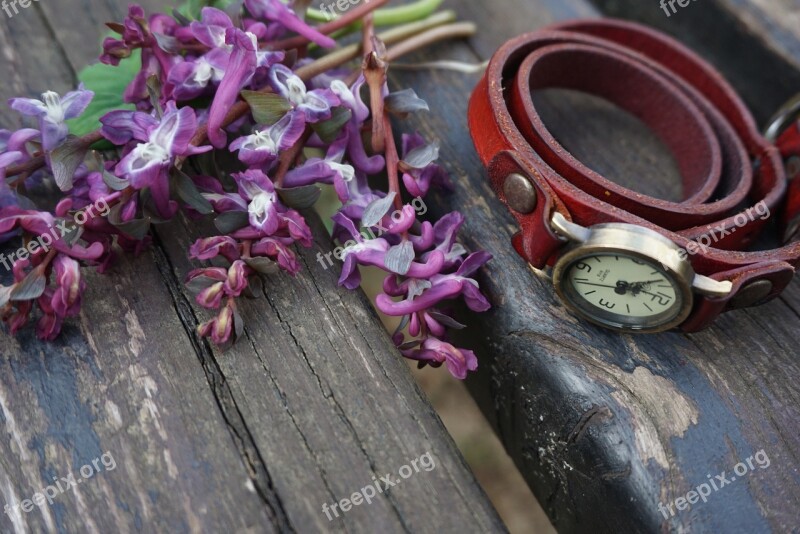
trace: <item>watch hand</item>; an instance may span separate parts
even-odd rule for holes
[[[634,296],[638,295],[641,292],[645,292],[643,291],[646,286],[649,290],[649,286],[657,282],[662,281],[660,279],[648,281],[638,282],[627,284],[627,289],[629,289]]]
[[[581,284],[596,287],[608,288],[612,289],[616,289],[616,287],[615,286],[607,285],[592,283],[584,281],[578,281],[574,282],[577,284]]]
[[[650,285],[660,281],[662,280],[660,279],[656,280],[654,280],[642,282],[637,282],[629,284],[632,286],[641,286]]]

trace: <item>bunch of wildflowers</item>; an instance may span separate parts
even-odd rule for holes
[[[343,244],[341,285],[353,290],[360,286],[360,266],[374,266],[387,273],[376,305],[383,313],[404,318],[394,338],[404,356],[435,367],[444,364],[459,379],[478,366],[474,353],[448,343],[447,329],[464,327],[446,312],[448,303],[460,298],[475,312],[490,308],[473,274],[491,258],[486,252],[469,253],[456,239],[465,218],[456,211],[435,222],[422,220],[407,198],[423,199],[432,188],[452,188],[447,172],[437,164],[438,146],[415,134],[403,134],[398,148],[390,118],[428,109],[412,90],[390,93],[386,75],[391,53],[375,35],[375,10],[387,0],[374,0],[327,24],[311,26],[282,0],[246,0],[221,8],[208,5],[192,17],[182,13],[146,15],[139,5],[131,5],[124,22],[108,24],[115,34],[104,41],[101,62],[113,66],[140,60],[140,65],[123,94],[125,106],[104,110],[97,130],[82,136],[71,135],[68,120],[81,117],[92,102],[94,91],[84,85],[62,96],[48,90],[38,99],[12,98],[10,107],[30,119],[30,127],[14,131],[0,130],[0,240],[23,239],[12,268],[13,284],[0,287],[0,316],[14,334],[37,315],[37,335],[47,340],[57,337],[66,318],[78,314],[86,283],[81,274],[81,265],[106,271],[120,250],[138,253],[150,244],[149,224],[173,219],[179,211],[193,217],[213,217],[218,233],[198,239],[188,250],[191,258],[208,264],[189,273],[186,282],[200,306],[213,311],[214,317],[197,328],[200,335],[223,347],[235,341],[244,327],[236,302],[260,276],[300,272],[296,246],[311,247],[312,235],[301,211],[312,207],[324,186],[332,187],[342,205],[334,217],[333,237]],[[338,47],[331,35],[360,21],[363,27],[362,66],[347,69],[355,44],[324,55],[319,51]],[[46,181],[53,181],[62,193],[54,210],[41,209],[27,197]],[[100,203],[109,208],[64,232],[52,232],[87,206]],[[222,172],[209,163],[226,154],[237,161]],[[383,227],[380,237],[365,240],[362,228]],[[49,246],[41,246],[43,235],[50,235]],[[419,46],[427,42],[424,35],[416,35]]]

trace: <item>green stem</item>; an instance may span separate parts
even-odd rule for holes
[[[441,5],[443,0],[418,0],[409,4],[376,10],[374,18],[374,22],[376,26],[388,26],[402,24],[415,21],[426,18],[430,15]],[[311,21],[320,22],[329,22],[337,19],[338,17],[316,9],[310,8],[307,12],[307,19]],[[360,25],[356,24],[353,29],[358,29]],[[335,7],[335,0],[332,3]],[[328,2],[332,0],[322,0]]]

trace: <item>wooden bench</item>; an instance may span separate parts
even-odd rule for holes
[[[83,313],[53,345],[38,342],[29,330],[15,339],[0,333],[0,415],[6,434],[0,442],[0,490],[6,503],[31,497],[39,488],[110,452],[119,468],[78,486],[51,505],[24,515],[22,523],[0,516],[0,531],[329,531],[493,532],[505,529],[427,401],[423,398],[364,296],[337,289],[335,270],[321,270],[314,255],[332,249],[319,220],[314,220],[315,247],[300,254],[305,267],[296,280],[276,276],[265,284],[265,297],[248,303],[243,309],[249,327],[243,340],[224,355],[197,338],[193,329],[204,316],[181,285],[190,265],[184,252],[198,231],[183,219],[155,231],[154,249],[138,258],[122,260],[110,278],[93,274]],[[481,281],[495,308],[489,314],[471,317],[463,341],[476,349],[482,367],[468,384],[558,530],[566,532],[729,532],[792,531],[800,525],[797,338],[800,331],[800,290],[795,282],[783,298],[759,309],[729,314],[704,334],[633,337],[606,333],[571,317],[556,300],[550,282],[531,272],[509,245],[515,226],[488,186],[466,129],[466,100],[478,77],[448,72],[396,70],[391,82],[414,87],[434,110],[409,124],[441,140],[443,158],[456,179],[456,193],[435,197],[439,213],[458,208],[467,215],[464,244],[495,253]],[[632,0],[597,1],[601,8],[647,19],[708,54],[729,76],[762,121],[799,85],[797,30],[784,30],[767,39],[758,35],[780,22],[780,14],[759,11],[760,3],[729,0],[700,0],[668,20],[653,1],[647,11]],[[85,0],[80,8],[43,0],[0,25],[0,99],[72,87],[77,69],[94,59],[103,22],[122,18],[125,3]],[[541,95],[552,131],[587,163],[621,181],[664,196],[674,195],[675,171],[662,147],[635,122],[596,101],[563,93]],[[447,44],[402,62],[447,58],[473,62],[486,60],[505,39],[556,20],[601,13],[584,0],[448,1],[463,18],[479,22],[479,34],[468,43]],[[658,508],[763,448],[772,465],[718,492],[691,510],[665,520]],[[368,506],[358,506],[330,523],[322,509],[428,452],[436,459],[436,468],[409,478]],[[16,126],[17,116],[2,108],[0,125]],[[145,8],[162,8],[163,1],[147,0]]]

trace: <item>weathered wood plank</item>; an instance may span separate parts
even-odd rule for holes
[[[616,335],[577,320],[558,302],[548,278],[530,271],[509,245],[517,226],[491,191],[470,142],[463,93],[475,84],[478,76],[422,72],[407,78],[436,113],[415,123],[424,133],[449,132],[442,149],[443,158],[458,179],[456,192],[431,203],[467,213],[465,245],[492,251],[495,255],[480,283],[496,307],[489,315],[465,316],[465,322],[482,326],[465,330],[459,341],[476,349],[481,358],[480,370],[469,385],[559,532],[646,532],[665,531],[720,532],[794,532],[800,522],[800,438],[797,434],[800,366],[795,355],[800,327],[800,287],[795,281],[784,298],[757,309],[728,314],[710,331],[690,336],[673,333],[651,336]],[[626,184],[638,183],[644,192],[670,195],[655,183],[667,176],[677,179],[672,161],[641,126],[589,99],[563,95],[544,99],[551,130],[591,166]],[[506,39],[550,22],[594,12],[585,2],[509,1],[501,3],[450,3],[463,17],[481,21],[481,31],[471,46],[442,46],[432,59],[485,60]],[[724,471],[730,475],[736,463],[763,449],[771,462],[685,511],[665,520],[657,505],[670,502]],[[751,96],[768,93],[773,101],[780,100],[772,81],[786,79],[781,71],[768,70],[738,89]],[[742,51],[730,42],[727,49],[717,50],[714,63],[733,67]],[[692,26],[694,35],[710,39],[716,23]],[[667,170],[642,173],[643,161]],[[762,118],[773,109],[758,111]],[[691,6],[694,12],[704,1]]]
[[[435,414],[423,397],[363,296],[337,289],[335,272],[323,272],[314,258],[331,247],[317,218],[309,216],[319,241],[302,256],[306,270],[294,280],[282,276],[267,283],[264,297],[243,306],[249,324],[244,341],[223,355],[196,337],[194,330],[201,317],[181,285],[189,267],[185,250],[200,233],[181,220],[159,230],[153,250],[135,259],[124,259],[109,277],[89,273],[90,287],[80,319],[66,327],[64,336],[53,345],[37,342],[29,331],[15,339],[0,333],[0,414],[5,430],[0,441],[0,490],[6,503],[28,498],[55,476],[66,476],[108,450],[121,468],[99,474],[40,510],[0,518],[0,531],[101,532],[142,530],[179,532],[368,531],[504,530],[502,525]],[[42,3],[1,24],[0,98],[71,88],[76,70],[93,58],[104,19],[124,13],[124,2],[82,0],[76,3]],[[330,523],[321,507],[348,497],[388,473],[395,481],[401,468],[429,451],[436,464],[431,471],[424,470]],[[4,109],[0,117],[3,126],[17,126],[18,119]],[[147,1],[146,8],[161,8],[161,2]]]
[[[686,8],[679,8],[668,16],[659,6],[658,2],[643,2],[632,0],[590,0],[609,16],[636,19],[676,36],[710,60],[736,87],[760,123],[764,124],[779,106],[800,90],[800,35],[799,31],[800,8],[795,0],[712,0],[692,2]]]

